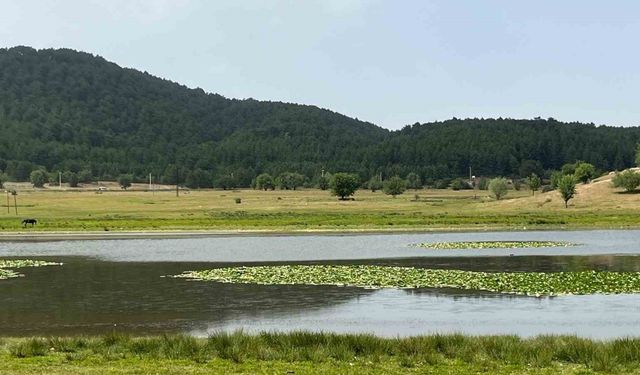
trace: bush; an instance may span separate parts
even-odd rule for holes
[[[635,190],[640,184],[640,173],[637,173],[631,170],[627,170],[621,173],[616,173],[612,181],[614,187],[620,187],[624,188],[627,192],[631,192]]]
[[[573,174],[576,180],[583,183],[587,183],[594,178],[595,178],[596,174],[595,167],[591,164],[584,162],[580,162],[576,164],[575,170]]]
[[[328,173],[324,173],[326,174],[319,176],[317,184],[318,188],[322,190],[326,190],[330,188],[331,179],[331,175]]]
[[[235,198],[234,200],[236,204],[241,204],[241,198]]]
[[[47,180],[47,175],[45,171],[41,170],[35,170],[30,173],[30,180],[34,187],[38,188],[42,188],[43,187]],[[1,181],[0,185],[2,185]]]
[[[275,185],[273,177],[270,174],[266,173],[262,173],[256,177],[255,183],[256,189],[267,191],[265,190],[273,190],[275,189]]]
[[[383,183],[383,190],[387,195],[391,195],[395,198],[398,195],[402,194],[406,189],[406,181],[396,175]]]
[[[133,176],[130,174],[123,174],[118,177],[118,182],[121,188],[125,190],[131,186],[133,180]]]
[[[451,189],[456,190],[463,190],[472,189],[472,187],[466,180],[461,178],[458,178],[453,180],[450,184]]]
[[[477,185],[479,190],[488,190],[489,181],[490,181],[489,179],[485,177],[481,177],[478,181]]]
[[[344,200],[348,197],[354,194],[359,186],[359,179],[357,175],[345,173],[337,173],[332,176],[330,187],[332,195],[338,196],[340,200]]]
[[[367,188],[374,192],[383,188],[383,184],[378,175],[374,176],[369,180],[367,184]]]
[[[439,179],[435,181],[434,186],[435,189],[447,189],[449,186],[451,182],[451,180],[449,179]]]
[[[551,173],[550,180],[550,185],[553,190],[557,189],[558,187],[558,183],[563,176],[564,176],[562,172],[560,171],[554,171]]]
[[[417,190],[422,188],[422,184],[420,176],[418,174],[411,172],[406,177],[407,187],[411,189]]]
[[[276,184],[280,189],[287,190],[295,190],[299,187],[303,185],[305,179],[304,176],[298,173],[290,172],[284,172],[279,175],[276,179]]]
[[[496,200],[500,200],[502,198],[507,194],[508,188],[507,180],[502,177],[498,177],[493,179],[489,182],[488,190],[489,189],[496,199]]]

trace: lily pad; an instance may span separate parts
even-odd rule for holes
[[[436,250],[455,250],[478,249],[503,248],[531,248],[554,247],[565,247],[576,246],[576,244],[563,241],[463,241],[459,242],[429,242],[414,244],[412,246]]]
[[[427,269],[408,267],[397,267],[362,265],[284,265],[280,266],[236,267],[184,272],[174,277],[230,283],[290,285],[294,284],[350,286],[368,288],[451,288],[488,291],[502,293],[539,296],[549,295],[640,293],[640,272],[616,272],[594,271],[545,273],[541,272],[502,272],[496,273],[455,270]]]
[[[45,261],[31,260],[26,260],[22,259],[18,260],[0,260],[0,280],[17,277],[24,276],[10,269],[18,268],[33,267],[37,267],[57,265],[62,265],[62,263],[49,262]]]

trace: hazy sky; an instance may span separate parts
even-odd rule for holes
[[[389,128],[399,128],[410,123],[469,117],[498,117],[529,118],[537,116],[614,125],[640,125],[640,1],[537,0],[525,1],[427,1],[360,1],[354,0],[298,1],[86,0],[44,1],[0,0],[0,42],[3,46],[28,45],[37,48],[66,47],[97,54],[120,65],[147,71],[154,75],[229,97],[297,102],[324,107]]]

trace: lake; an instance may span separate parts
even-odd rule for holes
[[[364,332],[387,336],[404,336],[433,333],[512,334],[527,336],[542,334],[573,334],[596,338],[640,336],[640,295],[602,295],[547,297],[541,298],[449,289],[377,290],[330,286],[290,286],[221,284],[163,277],[185,271],[227,266],[267,264],[368,264],[488,271],[548,271],[591,270],[640,271],[640,230],[615,231],[566,231],[401,234],[220,236],[188,239],[150,239],[0,243],[0,257],[50,260],[65,263],[60,267],[25,268],[19,270],[25,277],[0,281],[0,333],[7,336],[93,334],[115,330],[139,334],[182,332],[200,336],[219,330],[243,329],[249,332],[268,330],[317,330],[337,332]],[[581,246],[557,248],[460,250],[429,250],[408,246],[412,243],[450,241],[504,241],[508,240],[570,241]]]

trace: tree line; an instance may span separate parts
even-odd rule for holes
[[[29,182],[35,170],[39,181],[57,183],[62,172],[62,181],[71,184],[100,180],[114,180],[128,174],[134,182],[145,182],[151,173],[156,183],[179,184],[194,188],[228,188],[253,186],[261,174],[271,174],[276,186],[329,186],[326,174],[347,171],[355,174],[360,182],[379,190],[383,181],[399,175],[410,187],[419,182],[424,186],[464,188],[470,172],[477,176],[502,176],[521,180],[533,174],[549,180],[553,171],[580,160],[593,165],[596,171],[621,170],[634,165],[635,146],[640,140],[640,128],[624,128],[560,122],[553,119],[452,119],[448,121],[411,125],[394,132],[322,108],[286,103],[229,99],[155,77],[145,72],[122,68],[97,56],[66,49],[35,50],[26,46],[0,50],[0,168],[5,179]]]

